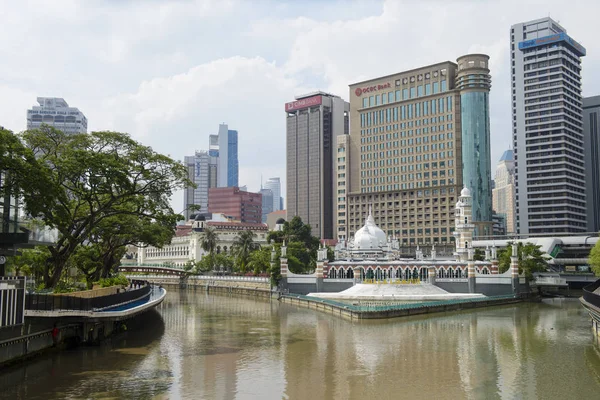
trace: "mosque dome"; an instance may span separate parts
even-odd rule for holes
[[[206,217],[205,216],[201,214],[197,214],[194,219],[196,221],[205,221],[206,219]]]
[[[461,197],[470,197],[471,195],[471,193],[469,189],[465,186],[462,190],[460,194]]]
[[[278,220],[277,218],[276,224],[283,224],[285,223],[285,219],[283,218],[279,218]]]
[[[387,236],[375,223],[370,211],[366,221],[365,225],[356,232],[354,238],[354,248],[360,250],[376,250],[380,249],[380,246],[385,246],[387,242]]]

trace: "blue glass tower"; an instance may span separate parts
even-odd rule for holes
[[[464,186],[470,189],[472,196],[472,219],[476,227],[476,235],[492,235],[492,207],[491,166],[490,141],[489,92],[491,85],[491,79],[488,66],[489,56],[481,54],[468,54],[457,59],[458,69],[456,80],[456,88],[460,90],[461,108],[462,157],[463,163],[462,169]]]
[[[239,181],[238,176],[239,172],[238,151],[238,132],[235,130],[228,130],[227,155],[227,186],[230,187],[235,186],[239,186]]]

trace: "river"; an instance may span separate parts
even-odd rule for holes
[[[260,299],[215,295],[191,290],[170,292],[158,311],[145,314],[139,323],[121,338],[103,346],[85,347],[41,356],[29,362],[0,372],[0,396],[12,399],[60,399],[99,398],[165,399],[532,399],[591,399],[600,397],[600,348],[591,331],[589,319],[577,300],[554,300],[428,316],[372,321],[349,321],[311,310]]]

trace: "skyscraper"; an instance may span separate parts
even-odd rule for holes
[[[585,153],[585,162],[587,174],[586,181],[587,221],[587,232],[596,232],[600,231],[600,139],[599,135],[600,107],[600,96],[594,96],[583,99],[584,145]]]
[[[27,110],[27,129],[33,129],[38,128],[43,124],[49,125],[66,133],[87,133],[87,119],[83,113],[76,107],[70,107],[64,99],[60,98],[38,97],[37,100],[40,106],[33,106],[31,110]]]
[[[335,157],[333,150],[336,136],[348,132],[349,128],[348,123],[349,103],[337,96],[321,92],[317,92],[297,97],[296,101],[285,103],[286,121],[286,174],[286,188],[287,214],[289,219],[299,215],[304,222],[311,225],[313,234],[324,239],[334,238],[333,225],[333,208],[335,177],[334,173]]]
[[[229,130],[227,124],[219,124],[218,141],[218,167],[217,171],[218,177],[218,187],[237,187],[239,183],[238,180],[239,167],[238,158],[238,132],[235,130]],[[212,145],[212,134],[211,136],[211,147]]]
[[[259,193],[254,193],[242,191],[237,187],[228,187],[224,188],[209,188],[209,198],[208,211],[212,213],[222,213],[229,217],[241,222],[254,223],[262,223],[262,195]]]
[[[516,182],[517,231],[521,234],[563,233],[584,232],[586,228],[586,207],[584,162],[581,84],[581,57],[585,56],[586,50],[568,35],[563,27],[549,17],[513,25],[510,33],[511,55],[513,136]]]
[[[194,189],[193,187],[186,187],[184,190],[184,214],[186,221],[193,212],[189,209],[190,204],[200,206],[201,212],[206,212],[208,208],[208,189],[216,186],[216,183],[211,175],[213,159],[208,152],[202,150],[197,152],[192,156],[185,156],[184,163],[188,170],[188,178],[198,186]]]
[[[493,194],[493,208],[496,213],[504,217],[506,228],[506,234],[513,234],[516,232],[515,219],[515,207],[514,160],[513,150],[507,150],[502,155],[497,165],[495,174]]]
[[[473,222],[479,235],[490,235],[492,231],[490,155],[489,104],[488,94],[491,84],[488,65],[489,56],[480,54],[472,54],[457,58],[457,63],[447,61],[350,85],[351,121],[350,146],[345,145],[343,138],[338,138],[338,189],[346,189],[347,206],[338,205],[339,210],[346,210],[347,239],[362,227],[371,205],[376,224],[390,236],[395,235],[404,246],[432,244],[446,245],[445,251],[453,251],[454,208],[464,184],[469,188]],[[340,223],[345,219],[338,213]],[[338,192],[339,199],[343,193]]]
[[[272,211],[277,211],[281,209],[281,183],[279,177],[275,177],[273,178],[269,178],[265,183],[264,187],[272,191],[272,199],[273,203],[272,207]]]
[[[262,188],[260,192],[262,196],[262,223],[266,223],[268,214],[274,211],[273,208],[273,203],[274,205],[273,199],[274,195],[272,190],[267,188]]]

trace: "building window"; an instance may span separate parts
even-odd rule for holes
[[[418,97],[422,97],[423,95],[423,87],[424,86],[421,85],[417,86],[417,95]]]
[[[439,91],[439,83],[437,82],[433,82],[433,94],[437,94]]]
[[[371,107],[375,105],[374,100],[375,102],[374,97],[375,96],[370,96],[369,99],[369,106]]]
[[[366,108],[368,105],[368,98],[366,97],[362,99],[363,101],[363,108]]]
[[[402,92],[402,100],[404,100],[408,99],[408,89],[403,89]]]
[[[431,84],[426,84],[425,87],[425,95],[430,95],[431,93]]]
[[[446,80],[442,80],[441,83],[441,91],[444,92],[448,89],[447,88]]]
[[[411,99],[416,97],[415,94],[415,88],[413,87],[411,88],[410,89],[410,97]]]

